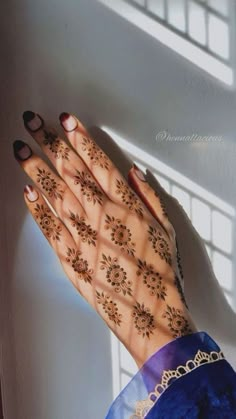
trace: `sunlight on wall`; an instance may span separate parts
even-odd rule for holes
[[[193,63],[200,68],[231,87],[234,82],[234,76],[231,62],[232,60],[230,48],[233,6],[231,11],[229,0],[139,0],[98,0],[127,20],[157,39],[162,43]]]
[[[122,138],[107,127],[100,127],[109,134],[131,159],[143,170],[149,169],[158,181],[167,192],[178,200],[185,210],[193,225],[200,235],[204,243],[213,267],[214,272],[224,293],[224,294],[232,308],[235,309],[234,297],[235,293],[233,278],[233,229],[236,214],[234,208],[213,194],[146,152]],[[115,398],[137,371],[136,365],[128,352],[111,332],[111,340],[113,371],[113,397]]]

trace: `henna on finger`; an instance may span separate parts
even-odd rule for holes
[[[33,213],[35,217],[42,229],[45,235],[49,238],[60,241],[61,232],[62,228],[60,224],[55,222],[52,216],[51,210],[46,206],[42,204],[37,204],[34,208]]]
[[[115,302],[113,302],[109,295],[102,293],[104,292],[98,293],[100,292],[96,291],[96,297],[98,304],[101,304],[105,313],[107,314],[109,319],[117,325],[120,326],[120,325],[122,321],[122,314],[119,313],[117,305]]]
[[[57,159],[61,158],[67,160],[69,160],[69,156],[70,148],[65,145],[63,141],[59,139],[58,135],[54,132],[48,131],[45,129],[43,130],[44,136],[43,144],[47,146],[49,146],[50,151],[53,153],[55,158]]]
[[[142,335],[142,337],[146,337],[150,338],[150,335],[153,334],[153,331],[156,327],[155,320],[154,322],[154,317],[151,313],[149,308],[145,308],[144,304],[141,304],[137,302],[136,303],[133,307],[132,317],[134,317],[135,328],[137,329],[139,335]]]
[[[78,279],[90,284],[91,284],[92,280],[93,269],[89,268],[87,260],[83,259],[81,256],[82,252],[79,250],[72,249],[68,247],[66,261],[71,264],[72,268],[73,268],[77,275]]]
[[[38,173],[37,174],[37,182],[41,184],[42,188],[48,193],[49,197],[53,197],[56,199],[58,198],[62,200],[63,198],[64,191],[60,188],[60,184],[56,182],[51,173],[52,172],[47,171],[44,169],[37,168]]]
[[[99,188],[96,184],[92,177],[89,173],[85,172],[84,171],[80,172],[76,169],[77,175],[74,176],[74,184],[77,185],[79,184],[81,188],[81,191],[84,196],[86,196],[88,202],[93,202],[93,204],[99,203],[98,204],[102,205],[103,199],[103,194]]]
[[[130,229],[128,229],[125,225],[121,223],[121,220],[113,217],[106,214],[105,226],[103,227],[106,229],[111,229],[111,240],[120,247],[122,251],[124,251],[128,254],[134,256],[135,250],[135,243],[131,241],[131,234]]]
[[[167,292],[167,289],[165,285],[163,285],[162,280],[163,279],[161,275],[156,271],[154,269],[153,265],[145,263],[147,262],[142,260],[138,259],[138,271],[136,272],[138,276],[142,275],[144,284],[146,285],[149,290],[150,295],[155,296],[159,299],[163,299],[164,300],[167,295],[166,290]]]
[[[184,316],[184,315],[183,311],[174,307],[170,307],[168,304],[166,310],[163,314],[162,317],[167,319],[168,321],[168,326],[174,338],[180,337],[185,335],[190,334],[193,332],[190,326],[188,321]]]
[[[82,242],[85,242],[90,245],[91,244],[96,247],[97,233],[95,230],[93,230],[91,226],[85,223],[85,217],[77,215],[70,211],[70,219],[72,222],[72,226],[73,226],[77,229],[78,234],[81,238]]]
[[[91,138],[87,136],[88,137],[83,136],[82,141],[82,150],[86,152],[94,166],[98,166],[107,170],[109,170],[111,165],[111,163],[109,159],[106,155]]]
[[[155,191],[154,192],[155,195],[159,200],[162,211],[163,216],[167,217],[168,219],[168,216],[166,208],[164,201],[160,195]]]
[[[130,211],[134,212],[140,216],[143,217],[143,207],[139,199],[135,194],[130,188],[129,186],[125,184],[122,180],[116,179],[116,188],[117,186],[116,193],[121,196],[122,202],[126,205]]]
[[[127,294],[131,296],[132,296],[132,291],[131,287],[132,283],[131,281],[127,280],[127,274],[123,268],[119,265],[117,257],[111,258],[111,256],[107,256],[103,253],[102,256],[103,260],[99,262],[101,263],[100,269],[102,270],[106,269],[106,274],[107,282],[111,284],[114,288],[114,291],[118,293],[122,292],[124,296]]]
[[[157,253],[158,253],[161,259],[166,261],[171,267],[172,263],[172,260],[170,251],[168,243],[164,238],[162,232],[151,226],[149,226],[148,235],[149,233],[149,241],[153,242],[152,243],[152,246],[156,254]]]

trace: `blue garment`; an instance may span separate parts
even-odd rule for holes
[[[161,348],[152,356],[148,359],[144,365],[120,394],[113,403],[105,419],[179,419],[183,418],[198,419],[236,419],[236,373],[225,358],[223,353],[215,341],[205,332],[197,332],[173,340]]]

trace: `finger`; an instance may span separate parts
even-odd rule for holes
[[[134,164],[130,170],[128,174],[128,182],[139,196],[154,217],[162,226],[171,239],[175,239],[176,234],[174,228],[169,220],[164,203],[162,199],[158,193],[152,189],[152,188],[148,183],[142,171]]]
[[[89,282],[79,281],[77,273],[68,257],[68,249],[77,249],[76,244],[68,230],[60,219],[54,215],[39,190],[31,185],[26,185],[24,189],[24,196],[25,202],[30,212],[41,231],[59,258],[65,272],[70,279],[70,280],[83,296],[91,294],[91,286]]]
[[[62,178],[80,202],[88,216],[94,213],[94,205],[102,205],[107,200],[103,191],[83,161],[71,147],[71,146],[64,141],[55,130],[45,123],[41,116],[30,111],[26,111],[23,115],[24,123],[26,129],[39,145],[55,167]]]
[[[84,125],[73,115],[66,113],[62,113],[59,118],[62,126],[69,141],[93,174],[97,181],[102,187],[108,197],[114,202],[122,205],[126,205],[126,198],[130,194],[128,201],[129,209],[139,213],[140,216],[144,209],[140,200],[136,201],[138,196],[134,195],[126,180],[107,155],[96,143],[91,137]],[[136,206],[140,207],[135,209]]]
[[[71,212],[78,214],[81,216],[85,216],[84,210],[74,195],[60,177],[52,171],[49,167],[40,157],[33,153],[29,145],[22,141],[16,140],[13,145],[15,158],[23,169],[38,187],[48,200],[61,220],[63,221],[70,232],[78,244],[79,238],[71,218]]]

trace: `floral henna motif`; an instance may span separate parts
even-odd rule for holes
[[[99,293],[97,290],[96,293],[96,297],[98,304],[102,304],[103,309],[108,316],[109,320],[110,320],[116,324],[116,325],[120,326],[122,317],[122,314],[119,313],[118,310],[117,304],[113,302],[109,295],[105,295],[102,291],[102,293]]]
[[[68,247],[66,261],[70,263],[75,272],[77,273],[79,280],[82,280],[87,283],[91,283],[92,279],[91,275],[93,274],[93,269],[89,269],[87,261],[81,257],[82,252],[78,250],[72,249]]]
[[[116,193],[120,195],[121,195],[122,202],[126,204],[128,207],[130,211],[135,212],[142,217],[143,215],[143,207],[139,199],[134,192],[131,191],[130,187],[125,184],[122,180],[117,179],[116,182],[116,188],[117,186]]]
[[[158,197],[159,201],[160,201],[160,205],[162,210],[163,216],[168,217],[168,216],[165,204],[161,196],[155,191],[155,196]]]
[[[153,265],[149,264],[148,266],[146,262],[147,261],[142,261],[138,258],[138,268],[137,274],[138,276],[142,275],[144,284],[149,288],[150,294],[154,296],[155,295],[158,299],[162,299],[165,300],[166,295],[167,297],[166,291],[167,291],[166,287],[162,283],[162,277],[159,273],[155,271]]]
[[[180,283],[180,281],[177,275],[175,273],[175,277],[174,284],[176,287],[179,293],[181,300],[187,309],[189,309],[186,302],[182,287]]]
[[[90,158],[93,164],[109,170],[110,166],[110,162],[108,157],[106,155],[97,145],[91,138],[87,137],[83,137],[82,142],[82,150],[87,152],[87,154]]]
[[[158,253],[161,258],[162,259],[166,261],[171,267],[172,263],[172,260],[168,244],[166,240],[165,240],[161,231],[154,228],[155,227],[149,226],[149,231],[148,229],[149,237],[149,241],[153,242],[152,243],[152,246],[155,252]]]
[[[39,223],[45,234],[48,238],[53,238],[51,239],[56,240],[60,241],[61,231],[62,229],[61,225],[57,224],[56,223],[53,218],[51,214],[51,210],[46,206],[37,204],[36,205],[34,209],[34,214],[36,219],[39,220]]]
[[[126,293],[131,296],[132,296],[132,292],[131,288],[132,282],[127,280],[127,275],[124,269],[118,264],[118,260],[116,257],[112,258],[109,256],[104,255],[106,254],[102,254],[102,256],[103,260],[99,263],[101,263],[100,269],[102,270],[106,269],[106,274],[107,282],[111,284],[114,288],[115,292],[119,293],[122,292],[124,296]]]
[[[76,169],[77,175],[73,177],[75,178],[74,183],[75,185],[80,184],[82,194],[86,196],[88,203],[92,201],[95,205],[97,201],[100,205],[101,205],[103,201],[103,195],[101,191],[98,187],[90,174],[84,171],[80,172]]]
[[[85,223],[85,218],[82,216],[77,215],[73,214],[70,210],[70,218],[72,222],[72,226],[76,227],[77,233],[81,236],[82,242],[85,242],[94,246],[96,246],[97,235],[97,231],[93,230],[91,226]]]
[[[128,254],[134,256],[135,249],[134,248],[135,244],[131,240],[131,233],[129,229],[124,225],[122,224],[120,219],[117,219],[106,214],[105,227],[105,229],[111,229],[111,240],[120,247],[122,251],[126,251],[127,253]]]
[[[60,184],[56,182],[54,178],[52,177],[50,172],[43,169],[37,168],[38,172],[37,177],[37,182],[41,184],[42,188],[48,193],[49,197],[53,197],[56,199],[58,198],[62,200],[64,191],[60,188],[59,190]]]
[[[136,329],[138,330],[138,334],[143,336],[143,337],[147,336],[146,337],[150,338],[150,334],[153,334],[153,329],[157,328],[156,327],[154,320],[154,316],[150,313],[150,309],[149,308],[145,308],[144,304],[141,305],[140,303],[136,302],[137,303],[133,306],[133,310],[132,315],[134,317],[134,321]]]
[[[162,316],[163,318],[167,318],[168,322],[168,326],[170,329],[174,338],[180,337],[184,335],[191,334],[192,330],[188,322],[184,316],[182,311],[180,309],[176,309],[167,305],[167,309],[163,315]]]
[[[49,132],[45,130],[43,130],[44,134],[44,138],[43,144],[48,145],[50,150],[52,151],[57,159],[61,158],[64,159],[69,160],[69,151],[70,151],[69,147],[65,146],[63,142],[59,140],[57,134],[52,132]]]

